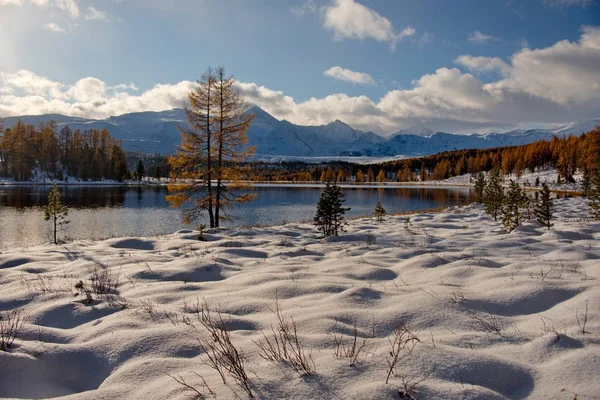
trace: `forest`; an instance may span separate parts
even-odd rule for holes
[[[127,164],[126,155],[122,148],[121,141],[112,137],[107,130],[92,129],[83,131],[79,130],[72,131],[67,125],[58,131],[56,122],[43,123],[38,127],[27,125],[19,121],[13,128],[4,130],[0,129],[0,177],[10,178],[16,181],[27,181],[33,179],[56,179],[67,182],[70,177],[83,181],[95,181],[105,179],[121,181],[129,175]]]
[[[336,161],[318,164],[313,164],[297,161],[274,164],[261,162],[252,163],[254,180],[260,181],[333,182],[400,182],[441,180],[465,174],[473,174],[498,168],[504,174],[515,174],[519,176],[526,171],[533,171],[556,167],[560,181],[573,183],[575,172],[595,171],[600,167],[600,163],[597,156],[600,152],[600,126],[593,130],[580,136],[556,137],[549,141],[538,141],[527,145],[484,149],[458,150],[414,158],[362,165],[352,163]]]

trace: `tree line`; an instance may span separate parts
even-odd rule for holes
[[[68,175],[82,181],[109,179],[121,181],[129,176],[126,157],[120,140],[113,138],[106,129],[74,130],[67,126],[59,130],[57,124],[53,121],[41,124],[37,127],[18,121],[14,127],[9,129],[0,129],[0,176],[13,179],[17,181],[27,181],[35,177],[60,180],[68,180]]]
[[[513,174],[519,176],[528,171],[532,173],[546,168],[556,168],[560,182],[575,182],[574,175],[578,172],[584,173],[596,171],[600,166],[600,127],[580,136],[554,137],[550,140],[539,141],[526,145],[495,148],[448,151],[429,156],[362,165],[339,161],[317,164],[306,163],[298,161],[274,164],[263,162],[251,163],[253,180],[261,181],[344,182],[364,183],[383,182],[403,182],[441,180],[461,175],[490,171],[497,167],[504,175]]]

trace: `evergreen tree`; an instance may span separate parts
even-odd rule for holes
[[[68,214],[68,208],[62,204],[61,195],[55,183],[48,197],[48,205],[44,206],[45,220],[50,220],[53,224],[53,240],[54,244],[58,244],[57,239],[57,231],[59,227],[63,228],[62,227],[70,222],[66,218]]]
[[[378,201],[375,208],[374,213],[375,216],[378,222],[382,222],[385,215],[387,214],[385,209],[382,207],[381,202]]]
[[[337,236],[339,231],[343,231],[344,219],[344,213],[351,209],[348,207],[342,207],[345,200],[345,195],[337,184],[333,183],[327,182],[325,189],[322,192],[317,205],[317,212],[314,218],[314,224],[317,226],[318,230],[322,232],[325,237],[333,236]]]
[[[160,182],[162,174],[162,170],[160,165],[156,165],[158,166],[155,166],[155,179]]]
[[[138,180],[138,181],[142,181],[143,177],[145,174],[145,169],[142,159],[138,160],[136,171]]]
[[[591,176],[589,168],[585,164],[583,167],[583,177],[581,185],[582,189],[583,197],[587,197],[590,191],[591,187]]]
[[[590,217],[596,220],[600,220],[600,167],[595,172],[591,180],[591,187],[588,193],[588,202],[590,209]]]
[[[535,214],[538,222],[549,230],[553,225],[552,221],[554,207],[553,202],[550,196],[550,192],[549,188],[545,182],[542,187],[541,195],[540,200],[536,203],[535,208]]]
[[[496,167],[490,173],[488,182],[484,189],[483,196],[483,202],[485,206],[485,212],[492,216],[496,222],[497,218],[501,211],[504,199],[504,194],[499,171]]]
[[[479,172],[476,178],[474,185],[474,201],[480,203],[484,202],[483,201],[484,194],[484,190],[486,186],[485,176],[484,176],[483,172]]]
[[[510,180],[510,184],[502,209],[502,222],[505,229],[510,232],[520,225],[522,220],[522,215],[520,209],[520,207],[523,202],[523,198],[524,194],[521,188],[517,182]]]

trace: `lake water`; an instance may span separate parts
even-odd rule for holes
[[[201,221],[193,225],[186,225],[181,222],[180,211],[169,207],[165,199],[167,189],[163,186],[59,186],[64,202],[69,208],[69,223],[61,236],[68,240],[81,239],[100,239],[123,236],[150,236],[172,233],[180,229],[196,227]],[[46,204],[51,185],[33,185],[29,186],[0,186],[0,248],[41,244],[51,241],[51,223],[44,220],[42,205]],[[347,217],[372,215],[376,202],[380,201],[388,213],[429,209],[444,206],[465,204],[472,201],[472,190],[467,187],[353,187],[343,187],[346,195],[345,206],[350,207]],[[254,188],[258,196],[252,202],[242,205],[233,211],[234,221],[222,222],[222,226],[233,226],[263,224],[268,225],[312,220],[321,191],[321,187],[263,185]]]

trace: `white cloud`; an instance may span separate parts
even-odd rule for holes
[[[0,0],[0,6],[7,5],[11,5],[22,6],[27,2],[34,5],[41,7],[48,7],[57,8],[62,10],[66,12],[73,18],[78,18],[80,15],[80,11],[78,6],[76,0]]]
[[[358,84],[374,84],[374,81],[370,74],[365,73],[357,72],[337,66],[334,66],[325,71],[324,70],[324,75],[331,78],[341,80]]]
[[[315,0],[307,0],[306,2],[301,5],[302,6],[292,8],[291,11],[293,13],[299,17],[309,13],[314,13],[317,11],[317,7],[314,1]]]
[[[489,85],[490,90],[518,90],[563,105],[576,106],[592,99],[598,99],[600,88],[600,74],[597,69],[600,64],[600,28],[584,27],[579,42],[560,41],[548,48],[531,50],[526,48],[514,54],[511,59],[513,67],[509,78]]]
[[[491,41],[498,41],[498,38],[493,36],[484,34],[477,30],[476,30],[469,35],[468,41],[474,44],[483,44],[487,43]]]
[[[54,23],[48,23],[43,26],[44,28],[45,29],[53,32],[62,33],[66,33],[66,32],[63,28],[58,25]]]
[[[485,57],[477,56],[463,55],[458,57],[454,62],[458,64],[467,67],[470,71],[493,72],[497,72],[506,77],[510,72],[512,68],[505,62],[499,58],[495,57]]]
[[[85,17],[86,20],[95,20],[109,22],[108,14],[106,12],[100,11],[90,6],[87,10]]]
[[[364,40],[362,39],[371,38],[380,41],[389,43],[391,48],[395,47],[397,41],[405,37],[412,36],[416,33],[412,27],[405,27],[400,33],[396,33],[392,23],[386,18],[382,16],[375,11],[353,0],[334,0],[332,4],[324,8],[324,26],[334,31],[334,40],[341,40],[346,38]]]
[[[358,129],[389,133],[422,122],[431,129],[464,132],[510,129],[522,125],[559,123],[600,116],[600,74],[596,71],[600,61],[600,28],[585,27],[578,42],[561,41],[547,48],[518,50],[508,62],[494,57],[459,56],[454,62],[475,72],[493,71],[502,74],[489,83],[483,83],[475,74],[462,72],[457,68],[440,68],[415,80],[410,88],[389,91],[377,102],[365,96],[351,96],[341,93],[299,101],[281,92],[248,82],[236,82],[235,86],[250,103],[260,106],[277,118],[300,124],[325,124],[339,119]],[[13,73],[0,73],[0,116],[55,113],[94,118],[100,118],[132,112],[165,110],[181,106],[196,83],[187,81],[171,84],[159,84],[148,90],[137,92],[134,84],[107,85],[99,79],[92,77],[84,78],[72,84],[59,83],[26,70]]]

